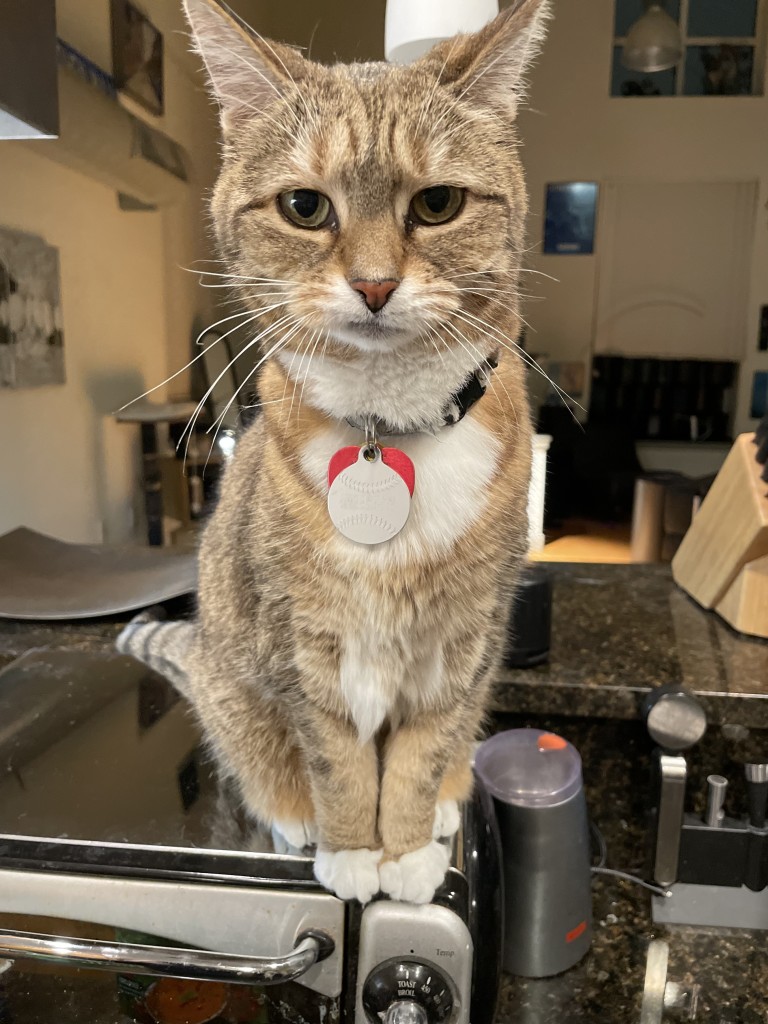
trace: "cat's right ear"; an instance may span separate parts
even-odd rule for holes
[[[540,49],[551,12],[551,0],[511,0],[510,4],[483,28],[474,33],[454,36],[436,45],[417,63],[437,76],[438,82],[452,91],[457,98],[481,107],[495,108],[509,118],[513,118],[525,93],[526,73]]]
[[[214,94],[220,106],[222,126],[225,132],[245,118],[255,119],[303,77],[308,63],[298,51],[287,45],[268,41],[259,36],[228,8],[213,0],[183,0],[184,9],[191,28],[195,48],[204,61]]]

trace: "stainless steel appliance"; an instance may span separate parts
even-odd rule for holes
[[[206,758],[197,725],[186,704],[166,682],[130,659],[75,651],[33,651],[0,671],[0,957],[13,963],[0,977],[0,1024],[113,1024],[117,1021],[303,1022],[365,1024],[491,1024],[497,991],[501,950],[501,880],[492,801],[481,787],[466,812],[446,881],[431,904],[419,907],[381,899],[363,908],[326,893],[313,877],[311,857],[281,855],[244,817]],[[172,1017],[174,1001],[188,1008]],[[173,978],[191,979],[186,989]]]
[[[479,746],[475,759],[476,771],[494,798],[501,834],[507,918],[503,962],[504,968],[512,975],[534,978],[550,977],[566,971],[586,955],[592,943],[592,905],[589,827],[580,756],[574,747],[559,735],[538,729],[522,728],[498,732]]]
[[[703,738],[707,725],[705,710],[693,695],[678,687],[660,687],[647,698],[645,708],[648,731],[658,745],[654,753],[654,778],[652,828],[654,843],[652,868],[654,880],[667,890],[666,896],[652,896],[652,916],[656,923],[758,929],[768,930],[768,760],[763,752],[757,761],[743,763],[748,812],[745,816],[726,812],[725,805],[728,780],[719,774],[708,775],[706,807],[703,815],[685,813],[688,768],[685,753]]]

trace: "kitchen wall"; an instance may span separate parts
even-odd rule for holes
[[[0,533],[22,523],[71,541],[124,540],[136,531],[138,456],[137,429],[114,424],[110,414],[117,406],[185,364],[193,316],[213,317],[205,294],[181,267],[209,254],[202,213],[202,193],[212,182],[216,161],[216,119],[187,46],[177,0],[142,0],[143,9],[163,32],[166,46],[166,116],[153,123],[183,144],[194,164],[186,201],[157,213],[121,213],[111,190],[19,143],[0,142],[0,224],[38,233],[61,251],[67,385],[0,393]],[[521,114],[524,155],[532,198],[531,243],[541,239],[544,184],[560,180],[635,181],[755,181],[758,185],[754,251],[749,282],[745,355],[738,402],[737,429],[750,429],[749,394],[753,369],[768,368],[768,355],[755,352],[759,305],[768,302],[768,143],[768,98],[609,98],[613,0],[555,0],[556,15],[545,51],[531,78],[532,109]],[[382,58],[384,0],[373,0],[363,9],[353,0],[234,0],[234,5],[260,32],[307,46],[321,60]],[[527,274],[526,287],[547,300],[530,305],[526,314],[535,329],[530,344],[554,359],[589,359],[599,274],[599,256],[558,257],[533,254],[531,266],[559,279],[559,283]],[[57,0],[59,35],[100,65],[110,69],[109,0]],[[171,394],[184,393],[184,377],[171,384]]]
[[[94,542],[128,540],[140,529],[138,427],[115,424],[111,412],[186,363],[194,316],[212,317],[209,296],[182,267],[210,255],[203,211],[203,192],[212,185],[217,159],[216,116],[197,73],[198,60],[188,53],[180,4],[173,0],[142,0],[141,7],[164,35],[166,116],[147,120],[183,145],[191,159],[191,178],[184,201],[150,214],[120,212],[114,191],[44,156],[45,141],[29,144],[0,142],[0,224],[41,235],[60,251],[67,382],[62,386],[0,391],[0,533],[22,524],[70,541]],[[58,35],[103,68],[111,71],[110,0],[57,0]],[[185,394],[185,378],[171,382],[167,394]]]
[[[311,58],[325,63],[376,60],[384,60],[384,25],[386,0],[308,0],[233,0],[230,4],[243,18],[264,36],[302,46]]]
[[[553,0],[555,15],[541,59],[531,75],[531,109],[521,113],[522,152],[531,191],[530,244],[541,242],[545,184],[552,181],[589,180],[604,182],[744,182],[757,184],[754,243],[745,316],[747,327],[736,417],[737,431],[755,427],[748,415],[753,370],[768,369],[768,354],[756,352],[759,307],[768,302],[768,152],[768,97],[611,99],[610,94],[614,0]],[[264,34],[310,48],[311,54],[322,60],[383,59],[384,0],[370,0],[363,10],[355,0],[284,0],[280,4],[258,0],[238,0],[236,8]],[[529,334],[530,347],[549,354],[552,360],[590,360],[601,256],[545,256],[533,253],[529,266],[560,279],[558,283],[532,274],[525,276],[525,288],[545,300],[529,303],[525,314],[535,331]]]
[[[749,419],[749,399],[753,369],[768,369],[768,353],[756,352],[759,307],[768,302],[768,140],[768,97],[610,98],[613,17],[613,0],[555,0],[555,16],[542,57],[531,77],[531,108],[520,117],[524,161],[531,195],[530,243],[541,242],[546,182],[574,180],[610,182],[758,182],[758,199],[746,314],[747,332],[736,416],[736,430],[754,429],[755,421]],[[525,287],[546,300],[529,304],[526,315],[537,333],[528,336],[532,349],[548,353],[552,359],[590,360],[601,256],[598,251],[594,256],[532,255],[530,266],[560,280],[526,275]]]

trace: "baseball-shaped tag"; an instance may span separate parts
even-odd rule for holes
[[[328,509],[332,521],[343,536],[356,543],[374,545],[390,540],[401,531],[408,519],[415,474],[411,460],[397,449],[380,449],[375,445],[358,448],[345,448],[334,454],[329,465]],[[388,464],[383,455],[389,452],[397,454],[396,468]]]
[[[415,468],[411,459],[402,450],[391,447],[382,447],[380,451],[383,462],[401,476],[405,482],[412,498],[414,492],[415,482]],[[328,484],[330,488],[339,473],[356,462],[360,451],[360,446],[347,446],[337,451],[331,458],[328,468]]]

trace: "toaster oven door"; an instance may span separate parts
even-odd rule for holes
[[[12,962],[0,977],[0,1024],[112,1024],[130,1021],[182,1024],[316,1021],[330,1024],[339,1017],[347,908],[314,880],[311,858],[276,854],[270,838],[244,815],[238,797],[217,776],[188,707],[170,685],[133,660],[108,653],[35,650],[0,670],[0,959]]]
[[[339,1019],[343,984],[345,905],[334,897],[320,893],[231,885],[25,870],[0,870],[0,1024],[110,1024],[134,1021],[161,1024],[254,1024],[303,1021],[330,1024]]]

